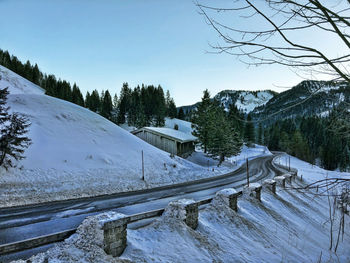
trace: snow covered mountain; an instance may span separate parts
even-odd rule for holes
[[[215,95],[213,99],[217,100],[224,106],[226,111],[232,103],[245,114],[251,113],[253,119],[266,120],[265,123],[270,124],[277,120],[288,118],[294,118],[300,116],[311,116],[316,115],[321,117],[328,116],[329,112],[335,107],[350,102],[350,85],[344,82],[314,81],[304,81],[288,90],[278,93],[269,90],[261,91],[246,91],[224,90]],[[199,102],[192,105],[179,107],[187,113],[196,108]]]
[[[246,91],[238,90],[240,91],[230,90],[225,90],[218,93],[213,99],[220,101],[222,105],[224,105],[225,109],[228,111],[230,105],[234,103],[238,109],[245,113],[249,113],[257,107],[264,105],[277,94],[272,91],[268,90],[260,91]]]
[[[218,101],[224,106],[226,111],[228,111],[230,105],[235,104],[237,108],[246,114],[250,113],[252,111],[256,108],[265,104],[279,93],[269,90],[255,91],[233,90],[224,90],[215,95],[213,99]],[[199,102],[192,105],[178,107],[183,109],[185,113],[187,113],[196,108]]]
[[[10,92],[8,103],[12,111],[20,112],[27,115],[31,123],[29,135],[33,143],[25,152],[26,157],[19,165],[23,169],[0,170],[0,206],[6,206],[14,204],[34,203],[38,201],[44,201],[102,194],[139,189],[170,183],[195,179],[199,176],[205,176],[205,169],[180,158],[170,158],[169,154],[150,145],[94,112],[66,101],[45,95],[44,90],[0,65],[0,88],[8,87]],[[141,180],[142,174],[141,154],[142,150],[144,154],[145,166],[145,181]]]
[[[349,84],[342,82],[312,81],[304,81],[296,86],[275,96],[264,105],[255,108],[252,112],[253,118],[260,119],[265,119],[269,122],[285,118],[292,118],[300,116],[309,116],[316,115],[322,117],[328,115],[333,108],[340,105],[345,102],[350,102],[350,88]]]

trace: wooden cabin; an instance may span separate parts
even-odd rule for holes
[[[197,139],[196,137],[190,134],[177,130],[169,128],[151,127],[146,127],[133,131],[131,133],[140,138],[150,144],[171,154],[176,155],[183,157],[187,157],[189,155],[194,151],[195,147],[195,142]]]

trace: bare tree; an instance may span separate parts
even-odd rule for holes
[[[350,83],[350,75],[347,67],[350,60],[350,0],[333,1],[327,0],[323,1],[315,0],[266,0],[262,1],[234,0],[230,7],[218,7],[208,6],[197,2],[200,12],[205,18],[207,22],[218,34],[222,42],[213,46],[214,52],[225,53],[239,57],[241,61],[249,65],[266,65],[277,64],[298,69],[305,69],[309,72],[331,75],[333,80],[345,80]],[[308,35],[316,33],[319,39],[306,40]],[[228,16],[234,19],[235,26],[228,23]],[[328,46],[322,45],[325,41],[329,42]],[[221,16],[217,12],[226,14]],[[237,22],[239,18],[242,22]],[[332,48],[334,52],[330,52]]]

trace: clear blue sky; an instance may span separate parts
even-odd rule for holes
[[[224,89],[245,89],[250,90],[273,89],[279,92],[285,90],[274,86],[290,87],[298,83],[301,79],[288,69],[275,66],[252,68],[248,68],[233,57],[226,55],[207,54],[210,49],[208,43],[217,43],[218,37],[199,14],[197,8],[191,0],[170,1],[166,0],[46,0],[0,0],[0,48],[8,51],[23,61],[29,59],[32,63],[37,63],[42,71],[78,84],[84,95],[89,90],[98,89],[99,91],[108,89],[112,93],[119,92],[123,82],[128,82],[132,88],[140,83],[160,85],[174,97],[177,106],[191,104],[200,100],[203,90],[207,88],[213,95]]]

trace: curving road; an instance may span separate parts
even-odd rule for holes
[[[112,210],[129,215],[166,207],[171,200],[183,198],[190,198],[197,200],[213,197],[218,190],[229,187],[235,187],[237,190],[246,184],[246,171],[245,164],[238,169],[231,173],[220,176],[184,183],[145,190],[95,197],[47,203],[36,205],[0,209],[0,244],[5,244],[70,229],[75,228],[88,216],[103,212]],[[283,173],[280,168],[276,168],[272,163],[274,156],[265,156],[249,161],[249,166],[250,182],[254,182],[273,177]]]

